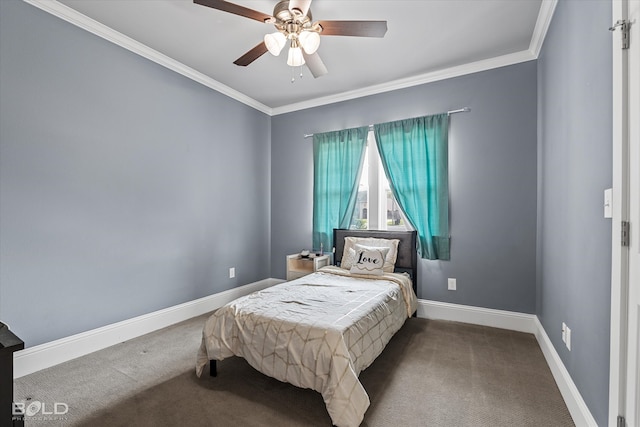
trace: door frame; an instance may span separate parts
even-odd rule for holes
[[[626,408],[627,364],[627,346],[629,290],[629,248],[621,245],[622,222],[630,220],[629,209],[630,192],[629,179],[629,122],[628,51],[621,49],[621,38],[620,31],[615,31],[612,38],[613,53],[612,58],[612,78],[613,100],[612,110],[613,124],[612,135],[613,157],[612,184],[613,189],[612,206],[612,257],[611,292],[610,358],[609,409],[608,427],[617,427],[619,415],[625,416],[637,408]],[[612,25],[619,19],[628,20],[628,10],[629,0],[612,0]]]

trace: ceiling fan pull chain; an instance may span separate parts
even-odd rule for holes
[[[291,71],[291,83],[294,83],[295,81],[295,74],[294,67],[290,67]]]

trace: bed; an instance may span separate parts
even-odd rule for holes
[[[196,374],[200,377],[206,364],[210,362],[210,374],[215,377],[217,370],[216,362],[232,356],[243,357],[251,366],[264,374],[299,387],[312,389],[321,393],[333,424],[339,427],[359,426],[369,405],[369,398],[358,378],[360,372],[370,366],[392,337],[415,312],[417,303],[415,288],[417,274],[416,233],[409,231],[336,230],[334,232],[334,265],[321,268],[318,272],[256,292],[236,300],[215,311],[205,323],[201,345],[197,355]]]

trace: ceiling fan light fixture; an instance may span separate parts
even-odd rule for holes
[[[264,35],[264,42],[269,52],[274,56],[278,56],[284,47],[286,43],[287,37],[282,33],[276,30],[276,32]]]
[[[292,67],[303,66],[305,63],[301,47],[293,47],[293,46],[289,48],[287,64]]]
[[[232,63],[245,67],[268,52],[275,56],[279,55],[289,39],[290,41],[287,64],[292,67],[299,67],[306,64],[314,78],[327,74],[327,69],[317,53],[320,43],[320,35],[368,37],[383,38],[387,31],[387,21],[362,21],[340,20],[313,21],[310,6],[313,0],[279,0],[274,7],[272,15],[268,15],[250,8],[235,4],[228,0],[192,0],[194,3],[214,9],[266,23],[273,24],[277,31],[264,36],[262,41]]]
[[[300,33],[298,37],[300,44],[306,53],[310,55],[315,53],[319,47],[320,43],[320,36],[318,32],[305,30]]]

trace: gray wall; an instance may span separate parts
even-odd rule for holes
[[[272,277],[285,278],[285,255],[310,247],[312,238],[312,142],[302,134],[334,130],[436,113],[469,106],[472,112],[452,115],[450,129],[450,211],[451,261],[420,261],[418,292],[419,298],[528,313],[535,313],[536,199],[536,107],[537,86],[535,61],[395,91],[272,117]],[[457,277],[457,291],[447,291],[447,277]]]
[[[0,318],[31,346],[140,315],[269,277],[270,173],[270,117],[18,0],[0,1]],[[228,267],[236,266],[236,279],[228,279]],[[248,260],[248,252],[260,254]]]
[[[419,297],[426,299],[537,314],[599,425],[606,425],[608,399],[610,268],[610,220],[602,219],[602,191],[611,185],[611,90],[610,1],[560,2],[539,60],[271,118],[17,0],[0,0],[0,317],[30,346],[116,322],[271,276],[285,278],[285,255],[311,246],[312,178],[312,147],[301,135],[436,113],[466,106],[473,111],[452,116],[450,137],[451,261],[420,261]],[[565,320],[573,330],[573,352],[566,351],[560,338],[560,324]],[[446,277],[458,278],[458,291],[446,291]],[[228,279],[228,267],[237,268],[237,279]]]
[[[586,1],[559,1],[538,62],[539,94],[539,164],[538,287],[538,317],[598,424],[607,425],[608,402],[611,259],[611,220],[603,217],[603,190],[612,186],[612,67],[611,34],[607,29],[612,21],[610,0]],[[568,351],[561,339],[561,323],[565,321],[572,331],[572,350]]]

